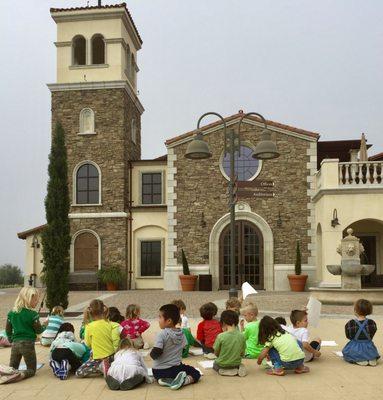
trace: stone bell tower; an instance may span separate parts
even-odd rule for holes
[[[70,216],[72,241],[71,252],[71,285],[84,287],[95,283],[95,274],[100,267],[117,266],[127,272],[129,267],[128,243],[129,177],[129,161],[141,158],[141,116],[144,110],[137,96],[137,54],[143,42],[125,4],[96,6],[63,9],[51,8],[51,15],[57,26],[57,82],[48,85],[52,96],[52,130],[59,120],[65,131],[68,156],[68,180],[71,204]]]

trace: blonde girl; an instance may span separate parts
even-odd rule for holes
[[[25,287],[21,289],[15,302],[13,310],[8,313],[6,327],[6,332],[8,339],[12,344],[10,360],[10,368],[0,368],[0,383],[10,383],[34,376],[36,372],[36,362],[35,342],[37,335],[44,331],[39,321],[39,314],[33,309],[37,306],[39,298],[39,291],[35,288],[29,287]],[[18,371],[19,365],[23,357],[27,368],[25,371]]]
[[[148,377],[147,368],[144,362],[143,357],[134,347],[132,340],[127,338],[121,340],[118,352],[116,354],[107,375],[106,380],[108,387],[112,390],[130,390],[144,382],[150,383],[153,381]]]
[[[44,324],[46,327],[43,333],[40,341],[43,346],[50,346],[54,340],[60,328],[64,321],[64,311],[63,307],[59,306],[55,306],[52,310],[51,314],[46,320]]]
[[[129,304],[126,310],[126,318],[121,324],[122,330],[121,335],[124,339],[126,337],[131,339],[135,348],[139,349],[143,348],[145,344],[142,338],[142,333],[146,331],[150,326],[149,322],[145,321],[140,318],[140,309],[139,305],[135,304]]]
[[[120,337],[118,330],[114,329],[113,325],[108,319],[108,309],[101,300],[96,299],[91,301],[91,302],[84,314],[84,321],[91,321],[85,325],[85,333],[84,342],[92,350],[92,358],[79,367],[76,372],[76,376],[82,378],[97,375],[103,372],[105,376],[113,359],[114,354],[118,347]]]

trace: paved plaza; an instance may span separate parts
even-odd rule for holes
[[[0,400],[39,399],[59,400],[128,399],[156,400],[167,399],[229,399],[233,400],[262,399],[348,399],[356,396],[360,399],[382,398],[383,388],[381,381],[383,374],[383,363],[374,368],[354,366],[346,363],[332,352],[342,349],[345,342],[344,325],[348,318],[352,316],[350,307],[324,307],[325,317],[321,319],[320,327],[311,329],[312,336],[319,336],[324,340],[335,340],[338,347],[323,347],[322,357],[309,365],[312,371],[308,374],[302,375],[287,374],[283,377],[268,376],[263,369],[258,366],[254,360],[244,360],[248,370],[248,376],[244,378],[219,376],[212,370],[201,369],[204,374],[200,383],[186,387],[175,392],[156,384],[146,385],[129,392],[112,392],[106,386],[102,378],[87,379],[81,380],[72,376],[66,381],[60,381],[54,377],[48,365],[49,349],[36,345],[38,361],[45,364],[37,373],[35,377],[19,383],[0,386]],[[100,297],[109,305],[116,305],[123,311],[128,302],[136,302],[141,304],[144,317],[149,319],[151,326],[145,335],[145,340],[152,344],[156,333],[159,329],[155,316],[157,307],[175,298],[183,298],[187,304],[193,333],[198,322],[198,306],[206,301],[216,301],[218,305],[223,304],[227,296],[227,292],[199,292],[189,293],[153,291],[136,291],[132,292],[71,292],[70,297],[70,307],[74,312],[91,298]],[[275,314],[285,315],[290,309],[307,304],[308,293],[299,294],[285,293],[260,293],[256,298],[261,311],[260,318],[267,310]],[[14,300],[17,290],[11,289],[0,295],[2,320]],[[375,341],[379,350],[383,352],[383,337],[381,331],[383,320],[382,308],[376,307],[374,318],[379,326]],[[8,363],[10,349],[0,349],[0,363]],[[198,367],[198,362],[204,358],[190,356],[185,362]],[[81,317],[68,320],[74,324],[77,333],[81,322]],[[150,356],[145,356],[146,366],[151,367]]]

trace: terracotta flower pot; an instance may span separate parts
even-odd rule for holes
[[[107,282],[109,283],[106,283],[107,292],[108,291],[115,291],[119,288],[118,287],[116,283]]]
[[[181,285],[183,291],[194,291],[196,286],[196,282],[198,277],[197,275],[179,275],[179,277]]]
[[[306,282],[308,277],[307,275],[290,275],[289,273],[288,277],[291,290],[295,292],[303,292],[305,289]]]

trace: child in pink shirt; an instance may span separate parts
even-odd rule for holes
[[[126,318],[121,324],[122,329],[121,334],[123,338],[127,337],[131,339],[135,348],[140,349],[144,348],[145,343],[142,338],[142,333],[146,331],[150,326],[149,322],[145,321],[140,318],[140,307],[135,304],[131,304],[127,306],[126,314]]]

